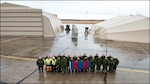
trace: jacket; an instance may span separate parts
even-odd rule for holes
[[[83,60],[79,60],[78,63],[78,68],[79,70],[84,69],[84,61]]]
[[[74,69],[77,70],[78,70],[78,63],[77,59],[74,63]]]
[[[92,61],[90,60],[88,60],[88,68],[91,67]]]
[[[36,64],[40,67],[44,65],[44,60],[42,59],[38,59]]]
[[[89,66],[87,65],[89,65],[88,60],[85,60],[84,63],[84,69],[88,69]]]
[[[75,61],[71,60],[69,62],[69,67],[70,71],[72,69],[74,69],[74,62]]]
[[[61,63],[62,67],[66,68],[67,66],[67,59],[62,59]]]

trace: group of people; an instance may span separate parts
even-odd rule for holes
[[[43,68],[45,64],[45,70],[53,72],[59,72],[57,73],[62,72],[62,73],[67,72],[89,72],[87,71],[92,72],[98,72],[102,71],[115,72],[117,68],[118,63],[119,65],[119,61],[118,59],[113,57],[110,55],[106,57],[104,54],[101,56],[100,57],[97,53],[95,56],[89,55],[91,56],[86,56],[86,54],[85,54],[82,56],[78,56],[74,55],[73,57],[69,55],[67,57],[64,53],[64,55],[52,56],[47,56],[44,58],[39,57],[39,59],[37,61],[37,65],[39,69],[39,72],[43,72]],[[48,67],[51,67],[49,70]]]

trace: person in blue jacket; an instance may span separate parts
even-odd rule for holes
[[[92,61],[92,56],[91,54],[88,58],[88,68],[89,70],[87,71],[91,71],[91,67]]]
[[[69,72],[74,72],[74,61],[72,56],[69,62],[69,70],[70,68]]]
[[[84,62],[82,58],[83,57],[78,57],[78,70],[81,72],[83,72],[84,68]]]

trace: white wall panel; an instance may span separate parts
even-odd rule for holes
[[[14,17],[15,18],[9,17],[11,18],[5,17],[7,18],[2,17],[0,18],[1,22],[6,21],[41,21],[41,17],[37,18],[28,17],[24,18],[22,17],[18,18]]]

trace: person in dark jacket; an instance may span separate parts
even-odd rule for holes
[[[103,67],[102,71],[107,71],[108,61],[108,59],[106,58],[104,59],[103,60]]]
[[[104,65],[103,61],[105,60],[105,55],[103,53],[101,57],[102,61],[102,72],[104,69]]]
[[[114,63],[112,56],[109,61],[108,59],[108,71],[111,72],[113,71],[113,67]]]
[[[95,69],[96,61],[94,57],[92,57],[92,61],[91,68],[92,72],[95,72]]]
[[[41,70],[43,72],[44,61],[40,56],[36,63],[38,67],[39,71],[40,74]]]
[[[95,58],[95,68],[96,72],[95,70],[96,73],[99,69],[98,68],[98,54],[96,53],[94,60]]]
[[[112,58],[111,54],[106,58],[109,60]]]
[[[100,72],[102,63],[102,57],[98,57],[97,70],[99,72]]]
[[[69,70],[70,68],[69,72],[74,72],[74,61],[72,56],[69,62]]]
[[[119,63],[119,60],[117,58],[113,58],[114,66],[113,64],[113,69],[115,72]]]
[[[67,58],[64,56],[61,62],[62,66],[62,72],[63,74],[66,70],[67,66]]]
[[[69,73],[69,62],[71,58],[69,53],[67,57],[66,56],[67,60],[67,70]]]
[[[84,53],[82,57],[84,58],[87,57],[86,53]]]
[[[56,68],[58,73],[61,72],[61,62],[60,55],[57,59],[56,64]]]
[[[91,54],[88,58],[88,71],[91,71],[92,60],[92,56]]]

